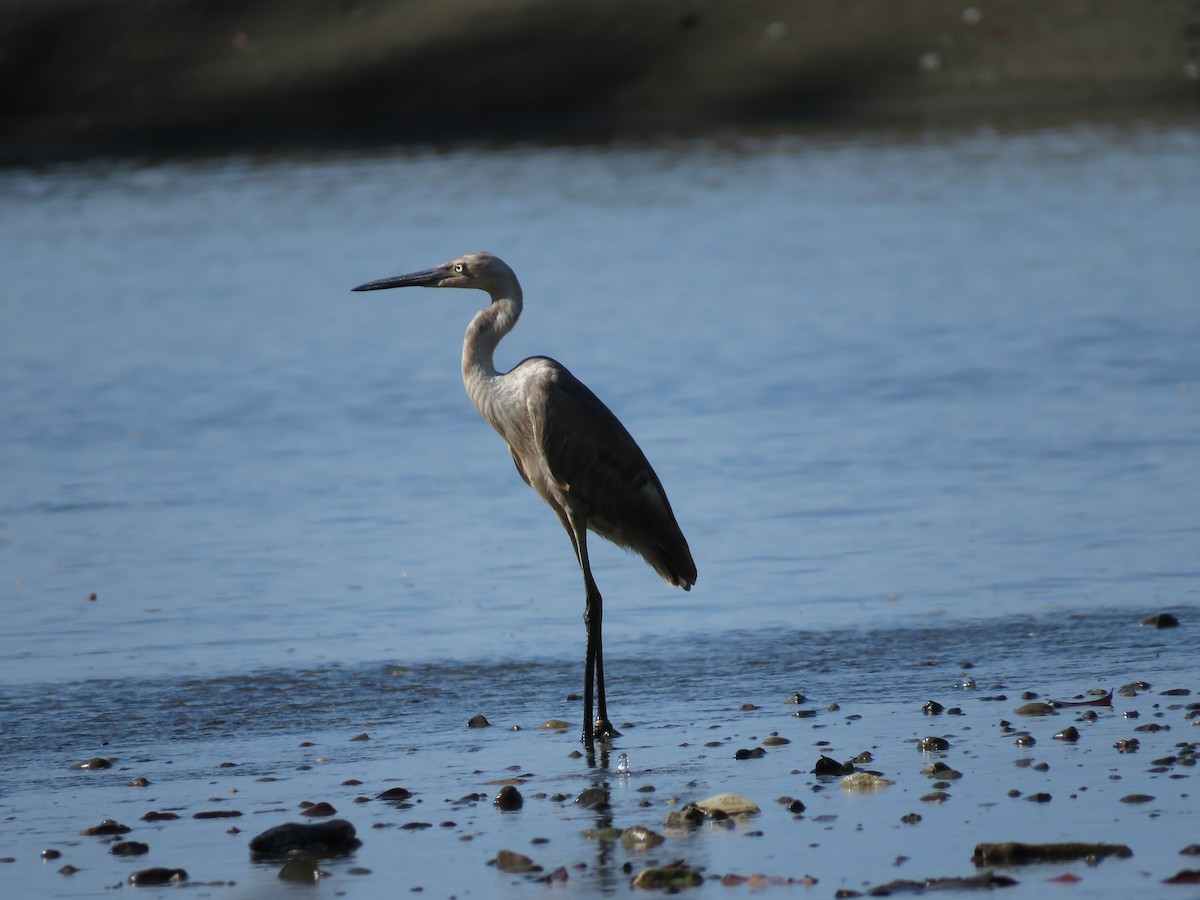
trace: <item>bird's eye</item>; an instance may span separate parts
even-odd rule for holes
[[[455,263],[453,268],[454,268],[455,273],[460,274],[464,273],[464,265],[461,263]]]

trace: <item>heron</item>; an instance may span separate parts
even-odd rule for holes
[[[515,325],[523,309],[523,292],[514,271],[491,252],[471,252],[429,269],[372,281],[354,288],[357,292],[414,286],[479,289],[490,295],[490,303],[474,315],[466,330],[462,349],[462,376],[467,393],[479,413],[505,440],[520,477],[553,509],[571,541],[585,585],[584,619],[586,634],[583,728],[584,744],[619,736],[607,714],[602,645],[603,600],[591,570],[586,537],[589,530],[630,552],[638,553],[668,584],[690,590],[697,578],[697,569],[662,484],[640,447],[615,415],[561,363],[542,355],[527,358],[505,373],[496,370],[494,350]],[[593,687],[596,702],[593,720]]]

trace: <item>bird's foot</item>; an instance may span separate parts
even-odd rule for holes
[[[593,733],[596,738],[602,740],[608,740],[612,738],[621,736],[621,734],[606,717],[597,717],[593,725]]]

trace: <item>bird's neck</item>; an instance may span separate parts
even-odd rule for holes
[[[494,351],[499,342],[514,326],[522,310],[522,294],[519,285],[513,284],[500,291],[493,291],[491,304],[477,313],[468,326],[464,340],[462,358],[462,373],[465,386],[474,404],[489,421],[487,406],[489,396],[495,396],[495,379],[501,377],[494,364]]]

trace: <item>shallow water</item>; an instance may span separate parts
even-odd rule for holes
[[[338,890],[375,892],[383,882],[461,896],[508,890],[483,863],[504,845],[556,866],[600,852],[574,836],[590,815],[540,800],[515,817],[445,806],[516,764],[537,774],[532,790],[575,792],[604,772],[567,757],[575,739],[533,729],[551,714],[575,722],[582,656],[581,587],[568,542],[464,396],[457,371],[461,331],[483,297],[461,291],[350,295],[349,286],[479,248],[501,253],[523,278],[527,312],[497,361],[548,352],[590,384],[635,433],[668,490],[701,572],[692,593],[672,592],[639,562],[595,541],[615,713],[636,723],[620,744],[657,790],[644,824],[660,822],[667,797],[694,799],[734,785],[763,805],[762,839],[709,830],[675,854],[719,870],[820,877],[814,896],[900,877],[966,874],[975,839],[1139,838],[1134,860],[1102,864],[1114,897],[1171,874],[1187,803],[1161,790],[1153,811],[1101,805],[1153,778],[1143,770],[1166,749],[1119,757],[1110,745],[1129,730],[1118,714],[1104,717],[1076,750],[1038,731],[1037,758],[1080,769],[1088,794],[1036,805],[1003,796],[1008,787],[1035,790],[994,724],[1016,705],[963,700],[974,778],[968,816],[952,801],[927,812],[912,738],[923,736],[920,703],[947,693],[962,659],[977,662],[979,682],[1052,695],[1144,679],[1159,687],[1200,687],[1189,644],[1198,583],[1200,257],[1195,240],[1200,133],[1187,122],[1144,121],[1008,132],[741,135],[580,147],[467,148],[324,157],[103,164],[0,172],[0,405],[6,416],[0,451],[0,670],[6,872],[33,893],[87,894],[135,869],[79,838],[71,880],[34,857],[106,815],[126,820],[174,803],[192,812],[236,786],[242,836],[225,836],[226,820],[156,825],[153,860],[247,891],[274,884],[274,870],[247,863],[245,838],[295,814],[300,799],[329,799],[366,834],[356,859],[333,863]],[[800,856],[777,795],[809,796],[815,740],[830,737],[840,757],[879,745],[881,771],[906,781],[870,799],[819,791],[813,804],[843,804],[828,839],[806,831]],[[392,776],[418,791],[430,831],[373,833],[371,824],[404,821],[397,810],[352,805],[351,775],[375,792]],[[731,748],[791,726],[792,751],[734,764]],[[794,689],[843,707],[812,726],[781,703]],[[623,887],[626,878],[597,861],[568,884],[578,894]],[[1142,721],[1161,711],[1175,728],[1152,739],[1165,745],[1191,737],[1186,721],[1139,699]],[[1139,618],[1170,607],[1185,623],[1174,632],[1137,630]],[[120,771],[77,773],[66,767],[92,755],[117,755]],[[617,791],[616,819],[627,825],[644,795]],[[498,724],[482,736],[462,728],[480,710]],[[911,833],[897,820],[913,808],[926,817]],[[374,878],[340,877],[353,864],[373,869]],[[152,779],[150,790],[122,787],[136,773]],[[555,852],[525,849],[536,831]]]
[[[33,685],[9,694],[2,713],[17,727],[6,735],[4,811],[7,883],[24,896],[87,896],[147,865],[182,866],[215,897],[274,895],[279,863],[250,863],[248,837],[282,821],[299,821],[300,801],[328,801],[358,828],[364,846],[351,857],[325,861],[331,889],[350,897],[418,889],[436,896],[518,895],[545,887],[487,866],[501,848],[528,854],[548,871],[566,866],[571,894],[624,892],[631,868],[683,858],[714,876],[729,874],[817,878],[816,886],[786,888],[820,898],[901,878],[968,876],[978,841],[1091,841],[1129,844],[1132,859],[1026,866],[1008,871],[1020,884],[1011,897],[1045,897],[1051,877],[1076,874],[1090,897],[1154,896],[1161,880],[1187,865],[1178,852],[1195,838],[1194,766],[1154,766],[1192,735],[1185,707],[1192,698],[1162,695],[1171,688],[1200,689],[1193,625],[1162,631],[1137,627],[1126,612],[1111,611],[1085,615],[1013,617],[976,630],[947,626],[745,634],[661,642],[657,659],[612,657],[613,705],[624,733],[615,750],[591,761],[573,758],[576,725],[563,733],[537,728],[549,716],[575,722],[577,666],[557,659],[504,665],[327,666],[210,677],[84,681],[52,697]],[[670,836],[662,849],[641,853],[583,835],[589,827],[642,824],[662,832],[665,812],[728,789],[756,800],[763,814],[727,829],[715,824]],[[1084,723],[1075,708],[1041,719],[1014,715],[1024,689],[1065,700],[1090,687],[1112,689],[1136,678],[1151,686]],[[820,754],[847,759],[866,749],[893,787],[856,796],[809,772]],[[134,860],[107,856],[105,840],[74,835],[107,816],[128,825],[152,852]],[[940,804],[920,799],[935,788],[920,770],[937,758],[963,773]],[[501,779],[521,776],[526,803],[520,812],[501,813],[489,803]],[[611,811],[581,809],[570,799],[593,783],[608,789]],[[791,741],[756,760],[734,761],[734,750],[758,746],[775,731]],[[408,808],[367,798],[397,785],[415,791]],[[112,770],[79,773],[68,766],[94,754],[117,759]],[[914,742],[929,734],[948,737],[949,751],[921,754]],[[1083,737],[1074,745],[1051,739],[1052,734],[1077,721]],[[962,715],[922,716],[921,705],[933,698]],[[808,808],[798,818],[774,801],[782,795],[800,799]],[[142,823],[149,810],[176,810],[178,821]],[[1136,753],[1117,753],[1114,740],[1137,736],[1143,745]],[[237,810],[237,819],[196,820],[196,812]],[[630,754],[632,774],[615,774],[616,749]],[[464,721],[482,710],[494,726],[470,731]],[[63,851],[62,859],[43,863],[37,855],[49,846]],[[1036,737],[1032,749],[1013,745],[1020,730]],[[55,872],[66,861],[81,870],[68,878]],[[1154,798],[1135,805],[1121,800],[1137,792]],[[965,664],[977,688],[960,689]],[[785,702],[798,689],[808,697],[799,707]],[[138,775],[150,779],[147,788],[126,786]],[[1159,733],[1133,730],[1146,724],[1167,726]],[[922,816],[915,826],[900,822],[910,812]],[[728,893],[713,880],[702,890]]]

